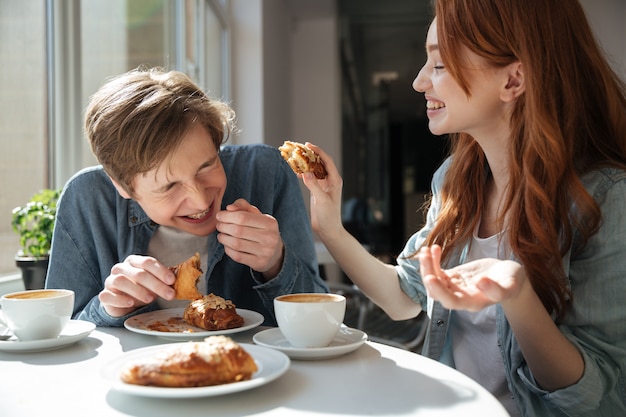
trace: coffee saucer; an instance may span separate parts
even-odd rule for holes
[[[37,340],[21,341],[14,336],[7,340],[0,341],[0,351],[11,352],[37,352],[58,349],[75,343],[87,337],[95,328],[95,324],[87,321],[77,320],[70,320],[65,327],[61,334],[57,338]]]
[[[367,341],[367,334],[360,330],[342,326],[334,339],[329,346],[318,348],[297,348],[292,346],[286,339],[278,327],[260,331],[253,336],[253,340],[256,344],[275,349],[281,351],[291,358],[301,360],[312,360],[327,359],[343,355],[358,349],[361,345]]]

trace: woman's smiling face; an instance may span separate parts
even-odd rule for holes
[[[144,174],[139,175],[133,180],[134,190],[133,198],[153,221],[161,225],[175,228],[197,236],[206,236],[216,230],[216,214],[220,209],[227,182],[226,176],[216,148],[209,134],[201,124],[197,123],[185,134],[178,148],[156,168]],[[128,198],[122,190],[121,195]]]
[[[440,54],[437,33],[437,23],[435,18],[429,29],[426,41],[427,61],[413,82],[413,87],[416,91],[424,93],[427,103],[427,115],[429,119],[429,128],[433,134],[440,135],[450,133],[466,132],[476,138],[487,135],[491,132],[499,131],[507,123],[506,112],[506,106],[500,98],[500,92],[507,82],[507,68],[492,68],[482,58],[468,50],[455,51],[464,55],[465,76],[469,84],[471,96],[467,95],[457,80],[448,72]]]

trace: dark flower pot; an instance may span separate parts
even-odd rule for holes
[[[17,256],[15,259],[17,266],[21,269],[24,286],[26,290],[44,289],[49,259],[48,257],[40,258],[25,257]]]

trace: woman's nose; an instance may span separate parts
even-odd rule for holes
[[[425,74],[424,67],[422,67],[418,73],[412,84],[413,89],[418,92],[424,92],[426,91],[428,87],[430,82]]]

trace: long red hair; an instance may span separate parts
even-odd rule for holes
[[[596,231],[601,221],[601,213],[598,205],[583,187],[580,177],[591,170],[607,166],[626,168],[626,86],[611,68],[594,37],[583,10],[576,0],[437,0],[435,6],[439,47],[446,68],[469,96],[471,92],[464,74],[462,55],[456,53],[465,47],[495,66],[505,66],[517,60],[522,63],[526,88],[524,94],[518,98],[512,115],[509,160],[510,181],[500,224],[507,227],[507,239],[514,254],[525,267],[531,283],[547,310],[557,316],[565,314],[571,295],[562,264],[562,257],[572,244],[574,227],[579,228],[584,242]],[[454,249],[469,240],[484,209],[485,184],[490,174],[483,151],[470,135],[459,133],[450,135],[452,162],[442,187],[440,216],[425,245],[440,244],[443,248],[443,259],[447,259]],[[573,219],[572,204],[576,207],[577,216]],[[504,224],[505,217],[513,220]]]

